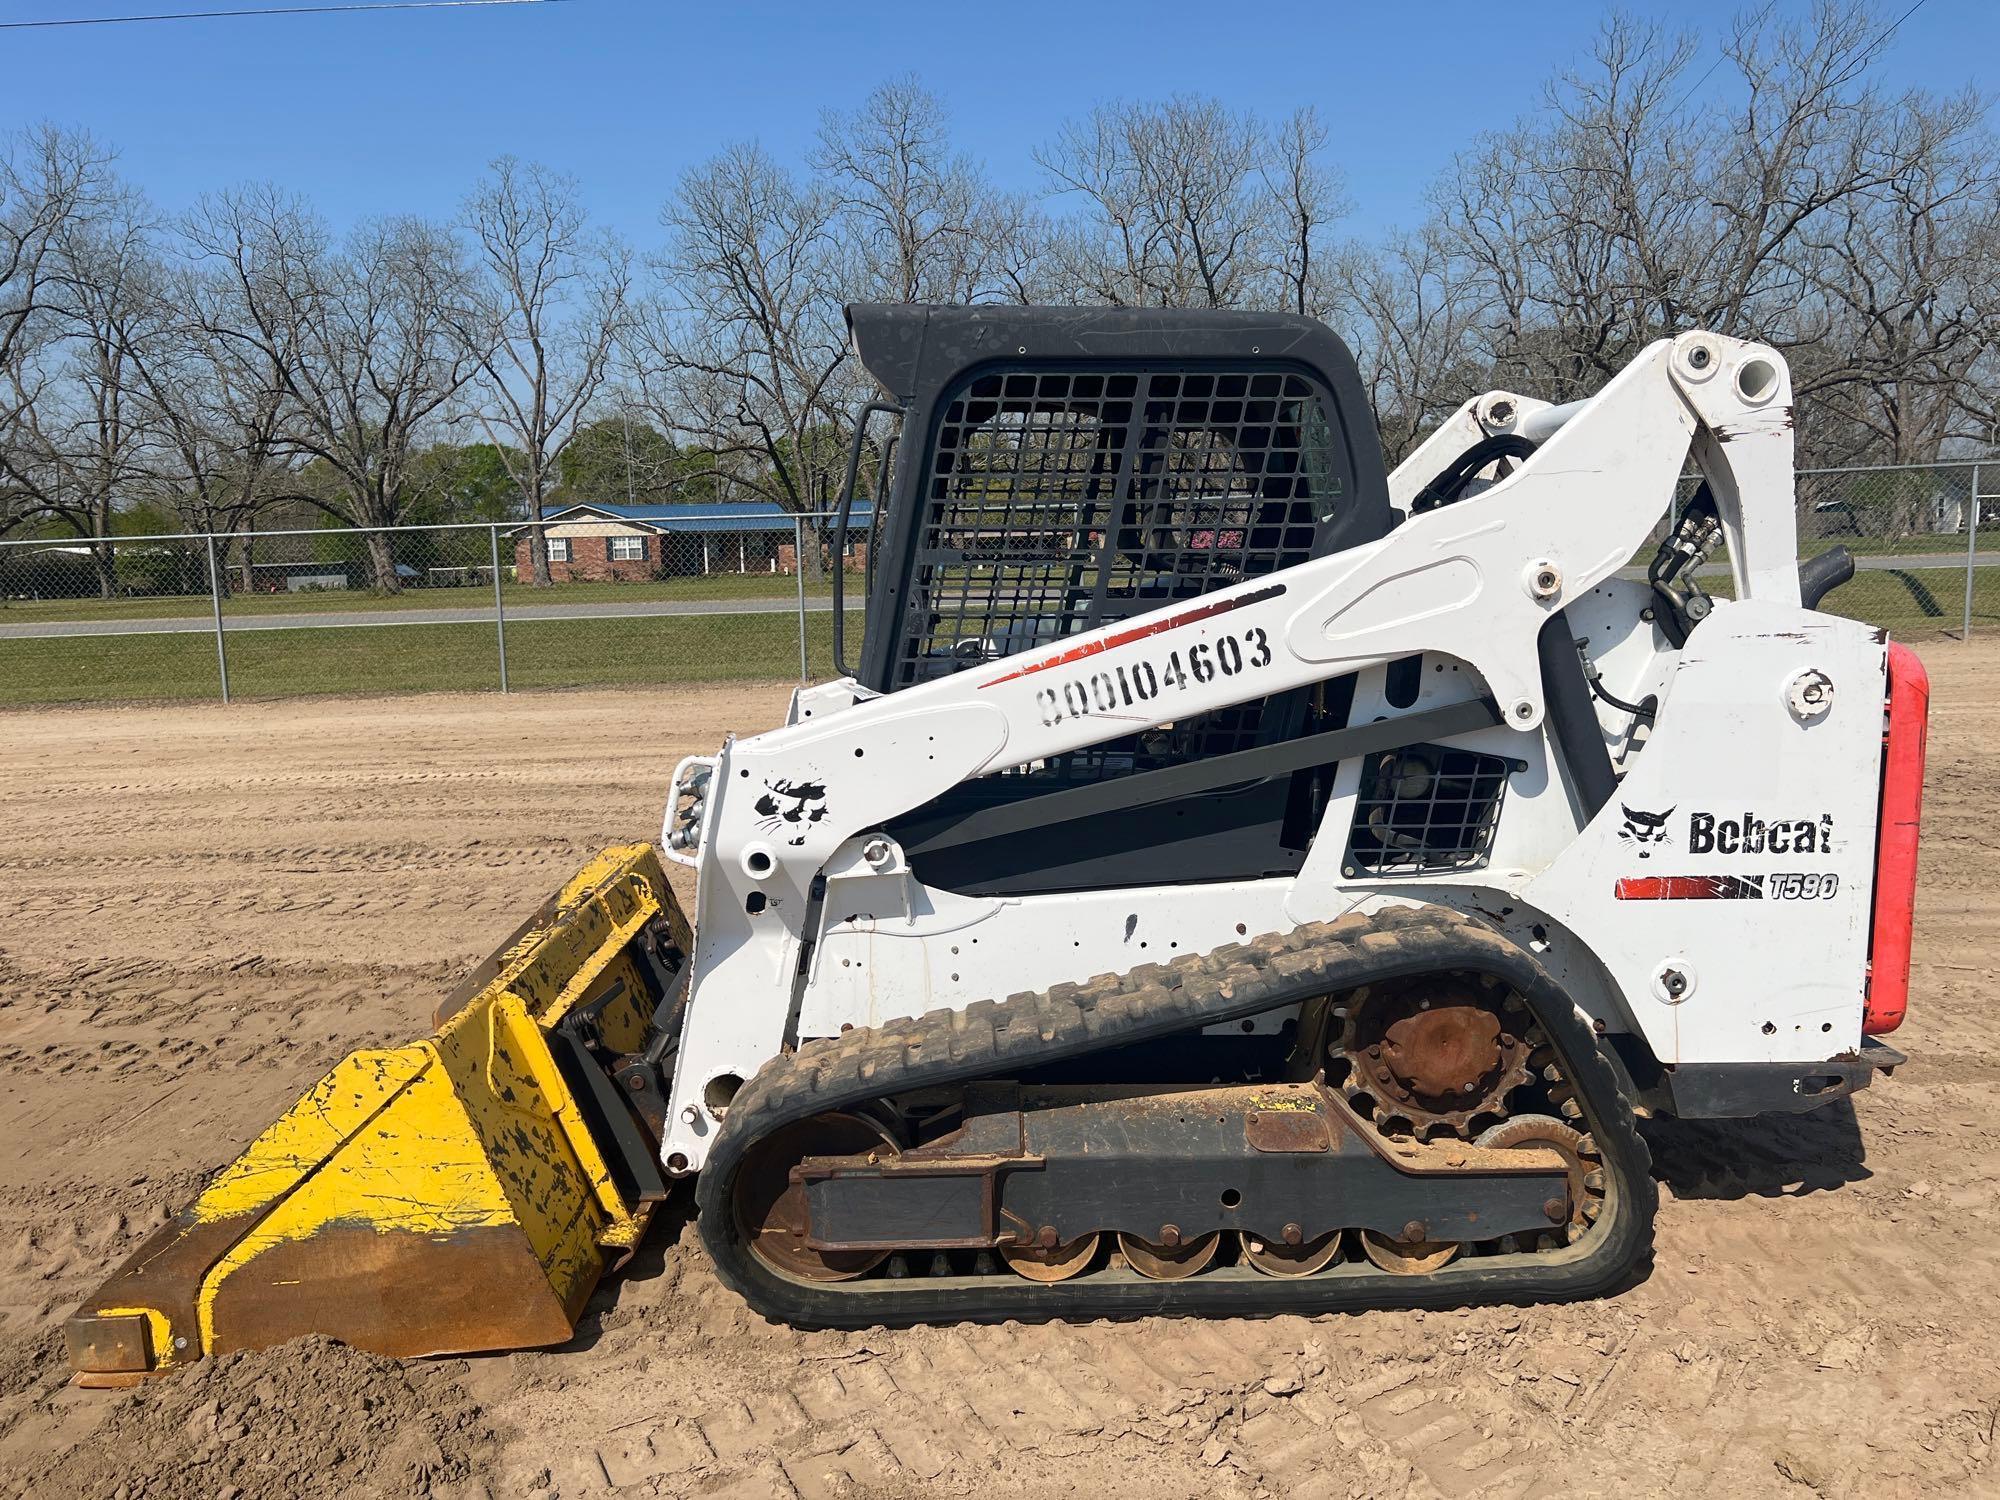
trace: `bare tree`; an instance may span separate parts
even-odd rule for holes
[[[1810,293],[1795,360],[1795,387],[1809,397],[1810,432],[1825,457],[1842,460],[1862,453],[1896,463],[1935,459],[1954,439],[1981,442],[1992,434],[1992,388],[1978,377],[2000,344],[2000,311],[1991,290],[2000,280],[2000,154],[1979,126],[1984,101],[1964,95],[1948,99],[1907,98],[1896,112],[1900,138],[1879,143],[1883,154],[1898,165],[1889,181],[1843,199],[1801,231],[1805,253],[1795,257]]]
[[[273,382],[285,399],[287,448],[306,463],[282,498],[300,498],[349,525],[363,529],[375,588],[392,594],[401,588],[389,539],[380,528],[398,524],[423,493],[412,472],[427,433],[476,370],[475,354],[465,346],[467,274],[461,249],[447,230],[407,217],[365,224],[337,248],[308,208],[274,189],[255,188],[208,199],[189,221],[190,239],[230,287],[213,327],[246,369]]]
[[[1352,334],[1386,449],[1398,456],[1470,392],[1499,384],[1562,400],[1596,390],[1650,340],[1696,325],[1769,341],[1789,354],[1808,457],[1926,461],[2000,435],[2000,166],[1984,98],[1886,89],[1877,66],[1893,20],[1859,0],[1815,0],[1802,19],[1767,0],[1712,41],[1620,16],[1607,21],[1580,60],[1551,78],[1535,113],[1463,150],[1432,187],[1423,223],[1364,244],[1333,239],[1346,202],[1326,130],[1309,108],[1273,118],[1196,96],[1103,105],[1061,124],[1036,157],[1047,183],[1040,202],[1001,192],[954,142],[944,105],[913,76],[888,80],[850,110],[830,111],[797,170],[753,145],[732,147],[684,176],[662,214],[668,240],[636,291],[630,253],[590,226],[571,179],[503,158],[465,201],[457,233],[409,218],[370,224],[338,243],[304,204],[268,187],[211,197],[168,236],[89,138],[45,128],[0,142],[0,529],[33,512],[102,542],[126,505],[150,499],[192,526],[241,529],[268,503],[299,499],[366,530],[377,587],[398,587],[385,527],[408,516],[448,461],[413,462],[466,420],[482,428],[483,505],[500,506],[502,468],[528,517],[540,519],[558,483],[601,483],[608,453],[636,495],[635,415],[654,494],[762,496],[797,514],[828,507],[845,453],[842,419],[866,385],[850,358],[841,307],[847,300],[1036,301],[1286,309],[1325,317]]]
[[[1830,438],[1829,455],[1933,456],[1954,430],[1951,398],[1925,400],[1920,392],[1975,380],[1992,346],[1976,278],[1994,211],[1989,139],[1976,101],[1885,94],[1873,80],[1888,23],[1853,0],[1819,0],[1803,22],[1776,19],[1771,3],[1732,24],[1721,43],[1727,69],[1704,99],[1700,40],[1619,16],[1604,25],[1585,63],[1555,77],[1538,114],[1464,152],[1434,187],[1420,280],[1394,274],[1410,317],[1422,281],[1452,294],[1427,298],[1427,317],[1444,320],[1442,338],[1372,318],[1370,357],[1401,373],[1396,346],[1476,345],[1476,358],[1441,365],[1473,388],[1498,383],[1561,399],[1594,391],[1649,340],[1695,326],[1767,341],[1789,352],[1801,397],[1827,397],[1812,432]],[[1382,306],[1383,266],[1365,264],[1345,290],[1349,304]]]
[[[230,327],[235,288],[225,276],[184,267],[168,283],[160,315],[130,352],[134,408],[152,436],[144,488],[189,531],[239,535],[240,589],[254,589],[254,527],[258,511],[293,478],[287,462],[290,410],[283,384],[273,379],[252,345],[218,330]]]
[[[1479,317],[1484,304],[1480,290],[1462,281],[1463,267],[1432,232],[1396,235],[1380,246],[1349,245],[1328,265],[1327,278],[1333,286],[1326,314],[1353,339],[1384,452],[1393,464],[1408,454],[1424,433],[1450,415],[1469,393],[1492,385]]]
[[[45,263],[46,304],[61,360],[23,423],[25,446],[37,461],[23,477],[37,509],[89,540],[101,597],[111,598],[116,588],[114,552],[109,542],[116,505],[141,475],[150,436],[134,393],[136,351],[149,340],[160,316],[164,273],[152,249],[150,208],[135,190],[107,186],[89,212],[69,212],[52,227]]]
[[[1261,277],[1272,234],[1271,205],[1259,190],[1266,150],[1263,129],[1253,115],[1233,113],[1215,100],[1181,95],[1161,104],[1104,105],[1060,128],[1054,141],[1035,155],[1056,194],[1080,198],[1079,214],[1058,236],[1053,252],[1074,295],[1114,305],[1242,306]]]
[[[1262,170],[1263,183],[1277,219],[1270,268],[1287,309],[1302,314],[1319,314],[1329,299],[1330,251],[1326,242],[1332,226],[1349,211],[1341,175],[1324,161],[1329,135],[1310,105],[1285,118],[1272,134]]]
[[[592,232],[573,179],[503,156],[464,204],[463,224],[473,238],[479,271],[460,336],[478,374],[472,385],[475,417],[501,456],[520,494],[523,516],[538,523],[559,476],[560,458],[605,381],[630,312],[631,254],[613,235]],[[533,582],[550,583],[546,537],[539,528],[530,533]]]
[[[41,497],[56,488],[52,451],[42,423],[54,424],[43,408],[51,396],[52,362],[60,359],[60,315],[67,307],[62,251],[119,191],[110,153],[87,136],[45,125],[0,141],[0,533],[39,510]]]
[[[1585,68],[1566,71],[1547,87],[1543,111],[1511,130],[1485,138],[1455,163],[1434,188],[1428,237],[1455,262],[1451,280],[1478,301],[1493,379],[1560,400],[1596,388],[1641,344],[1684,319],[1704,262],[1713,257],[1713,221],[1695,175],[1705,145],[1673,103],[1684,92],[1697,41],[1620,17],[1605,24]]]
[[[810,165],[833,184],[838,211],[854,261],[843,289],[853,298],[907,303],[1012,300],[1033,278],[1029,267],[1038,248],[1035,213],[1023,199],[994,190],[970,157],[953,150],[944,103],[910,75],[881,85],[853,113],[825,112]]]
[[[661,429],[710,454],[741,490],[802,514],[827,506],[840,463],[839,416],[849,395],[836,198],[824,185],[802,183],[756,146],[741,144],[687,173],[662,215],[671,243],[655,264],[659,285],[639,310],[629,343],[638,397]],[[817,568],[816,549],[809,548],[801,566]]]

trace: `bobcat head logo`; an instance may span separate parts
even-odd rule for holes
[[[1667,825],[1678,805],[1659,813],[1637,810],[1620,803],[1624,821],[1617,837],[1629,847],[1637,847],[1640,859],[1651,858],[1650,844],[1671,844],[1672,838]]]
[[[826,791],[824,784],[808,782],[795,783],[783,779],[767,783],[767,792],[758,798],[753,808],[759,816],[758,826],[767,833],[784,835],[789,846],[803,845],[811,824],[819,822],[827,816]]]

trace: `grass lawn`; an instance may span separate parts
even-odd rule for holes
[[[1852,580],[1830,593],[1820,606],[1822,611],[1882,626],[1907,639],[1961,630],[1964,616],[1965,571],[1955,569],[1882,569],[1857,572]],[[1972,618],[1974,634],[2000,630],[2000,568],[1975,569]],[[1702,578],[1704,589],[1719,598],[1732,597],[1732,587],[1728,578]]]
[[[655,582],[555,584],[545,589],[511,583],[502,584],[505,607],[618,603],[762,599],[791,600],[798,595],[798,580],[793,574],[732,574],[720,573]],[[356,611],[485,608],[491,605],[492,589],[489,585],[410,588],[391,596],[364,589],[292,593],[232,595],[223,600],[224,615],[302,615]],[[0,621],[142,619],[207,617],[212,604],[206,593],[197,595],[32,600],[0,598]],[[830,597],[831,579],[807,580],[807,597]],[[849,597],[859,599],[863,578],[854,572],[846,579]]]
[[[1914,637],[1963,627],[1966,573],[1961,569],[1894,569],[1858,572],[1852,581],[1831,593],[1821,606],[1824,610],[1883,626],[1895,633]],[[1975,633],[2000,630],[2000,568],[1973,569],[1972,625]]]
[[[534,688],[790,680],[800,675],[796,616],[770,615],[512,622],[507,629],[509,687]],[[489,622],[457,624],[251,631],[227,634],[232,695],[242,698],[306,695],[494,690],[499,686],[495,632]],[[220,696],[213,635],[175,634],[0,640],[0,705],[195,699]],[[809,668],[815,677],[830,676],[831,616],[808,616]]]
[[[800,667],[796,615],[754,615],[512,621],[507,630],[510,687],[537,688],[797,679]],[[458,624],[244,631],[227,634],[232,692],[239,697],[494,690],[499,686],[495,635],[490,621]],[[0,640],[0,705],[195,699],[220,696],[213,635],[193,633]],[[1828,597],[1824,608],[1913,639],[1959,629],[1962,621],[1964,573],[1956,569],[1866,571]],[[2000,569],[1975,571],[1974,632],[2000,631]],[[831,676],[831,616],[819,612],[806,617],[810,677]],[[597,586],[619,598],[640,586]],[[860,614],[848,614],[858,642]]]

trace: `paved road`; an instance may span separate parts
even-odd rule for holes
[[[693,617],[723,615],[794,615],[798,601],[789,597],[699,601],[650,600],[582,605],[520,605],[507,608],[508,621]],[[270,614],[226,614],[223,621],[227,632],[298,629],[365,628],[418,624],[493,623],[491,607],[413,608]],[[6,610],[0,607],[0,639],[165,634],[209,634],[214,630],[208,615],[144,619],[6,621]],[[1857,557],[1859,571],[1956,570],[1965,567],[1966,553],[1949,551],[1906,555]],[[2000,552],[1981,551],[1973,556],[1976,567],[2000,567]],[[810,613],[831,612],[831,599],[808,597],[804,606]],[[1711,564],[1702,576],[1727,576],[1727,567]],[[1623,576],[1644,577],[1640,569],[1626,569]],[[859,608],[858,597],[850,597],[849,608]]]
[[[796,615],[798,600],[782,598],[688,601],[651,600],[583,605],[510,605],[505,612],[507,621],[685,617],[728,615]],[[493,624],[491,606],[480,608],[418,608],[322,611],[278,614],[223,614],[226,632],[472,623]],[[0,607],[0,639],[165,634],[213,634],[213,619],[207,614],[166,618],[136,619],[6,621],[6,610]],[[831,612],[831,599],[808,597],[804,602],[808,613]]]

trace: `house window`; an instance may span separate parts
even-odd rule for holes
[[[646,538],[642,536],[615,536],[609,539],[609,557],[611,561],[644,561],[647,555]]]
[[[569,538],[550,538],[547,542],[548,561],[567,563],[571,561],[571,548]]]

